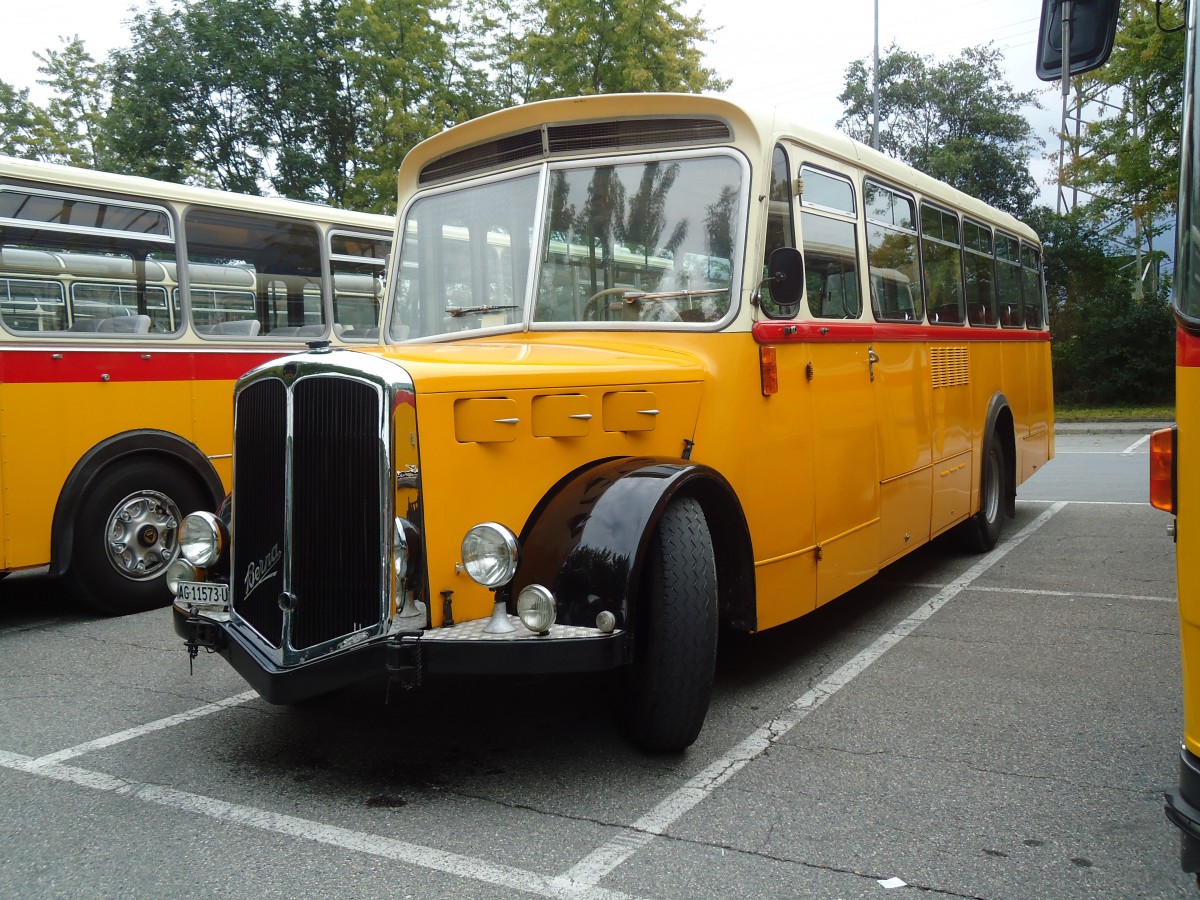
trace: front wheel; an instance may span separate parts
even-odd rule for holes
[[[992,431],[984,444],[980,489],[980,511],[959,526],[958,533],[964,548],[974,552],[988,552],[995,546],[1000,536],[1005,482],[1004,454],[997,435]]]
[[[171,600],[163,578],[167,567],[178,553],[178,529],[184,514],[210,507],[196,480],[163,460],[145,459],[117,464],[100,472],[74,512],[72,553],[63,581],[71,592],[82,603],[104,614],[122,615],[164,606]]]
[[[702,727],[710,701],[715,668],[718,629],[717,582],[711,534],[699,503],[691,498],[677,498],[668,505],[652,536],[638,600],[634,662],[624,677],[622,698],[625,727],[633,743],[650,752],[679,752],[694,742]]]

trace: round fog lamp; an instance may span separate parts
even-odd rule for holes
[[[556,616],[556,606],[553,594],[546,588],[536,583],[523,588],[517,598],[517,614],[524,625],[531,631],[537,633],[547,632],[554,623]]]
[[[469,576],[480,585],[489,588],[496,588],[507,584],[515,574],[518,560],[518,541],[509,529],[497,523],[488,522],[477,525],[470,529],[464,538],[461,545],[463,567]]]
[[[169,564],[164,576],[166,585],[173,596],[177,596],[180,582],[189,581],[200,581],[199,574],[196,568],[184,558],[180,557]]]
[[[216,516],[209,512],[202,511],[188,514],[183,520],[180,529],[180,550],[183,556],[194,565],[200,567],[208,567],[217,562],[224,548],[224,526]]]

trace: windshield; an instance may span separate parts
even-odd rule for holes
[[[425,196],[413,203],[406,216],[389,331],[392,341],[434,338],[470,330],[525,326],[527,314],[535,324],[602,323],[654,328],[721,321],[731,309],[734,247],[741,241],[743,167],[733,156],[722,155],[583,166],[563,166]],[[539,183],[544,174],[547,179],[543,211],[538,215]],[[538,266],[529,265],[536,252]]]

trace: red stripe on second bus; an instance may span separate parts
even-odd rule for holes
[[[233,381],[256,365],[283,356],[284,352],[213,350],[174,350],[131,348],[117,348],[98,350],[59,347],[28,349],[5,348],[0,351],[0,383],[23,384],[107,382]]]
[[[757,343],[834,343],[879,341],[883,342],[940,341],[950,342],[983,341],[1049,341],[1049,331],[1029,331],[1021,329],[984,328],[961,326],[941,326],[918,324],[884,324],[867,322],[851,323],[834,321],[826,322],[795,322],[774,321],[754,323],[753,333]]]

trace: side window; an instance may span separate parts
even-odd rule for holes
[[[186,214],[189,290],[193,328],[200,334],[249,337],[267,334],[295,338],[321,335],[326,330],[321,287],[320,236],[315,226],[308,222],[254,216],[213,209],[194,208]]]
[[[811,315],[818,318],[858,319],[862,311],[858,274],[856,214],[853,187],[849,180],[805,165],[800,171],[802,213],[801,220],[806,278],[806,292]]]
[[[1026,328],[1039,329],[1043,326],[1043,300],[1041,260],[1039,251],[1034,247],[1022,242],[1021,247],[1023,297]]]
[[[963,224],[964,248],[965,299],[969,324],[973,326],[991,327],[997,324],[992,232],[989,227],[965,218]]]
[[[1024,315],[1022,303],[1022,277],[1021,272],[1019,242],[1017,238],[1002,232],[996,232],[996,291],[999,321],[1003,328],[1021,328],[1024,323]]]
[[[962,255],[958,229],[958,218],[956,214],[923,201],[921,208],[922,263],[929,321],[938,324],[962,324],[964,320],[962,281]]]
[[[379,338],[380,312],[383,298],[384,270],[391,244],[390,240],[373,235],[333,232],[330,236],[330,258],[333,284],[334,330],[346,341],[373,341]]]
[[[767,272],[767,263],[773,250],[782,247],[795,247],[795,234],[792,187],[787,156],[782,146],[776,146],[773,154],[771,185],[768,197],[767,226],[762,269],[763,277]],[[770,318],[793,318],[798,310],[798,305],[794,304],[785,306],[775,303],[771,297],[769,287],[764,285],[761,294],[762,311]]]
[[[183,327],[177,302],[172,302],[175,258],[173,221],[167,209],[150,204],[0,185],[0,323],[10,332],[25,334],[88,333],[103,336],[176,333]]]
[[[867,224],[867,249],[872,310],[879,321],[921,321],[924,315],[918,260],[918,246],[913,200],[873,181],[865,182],[864,196]]]

